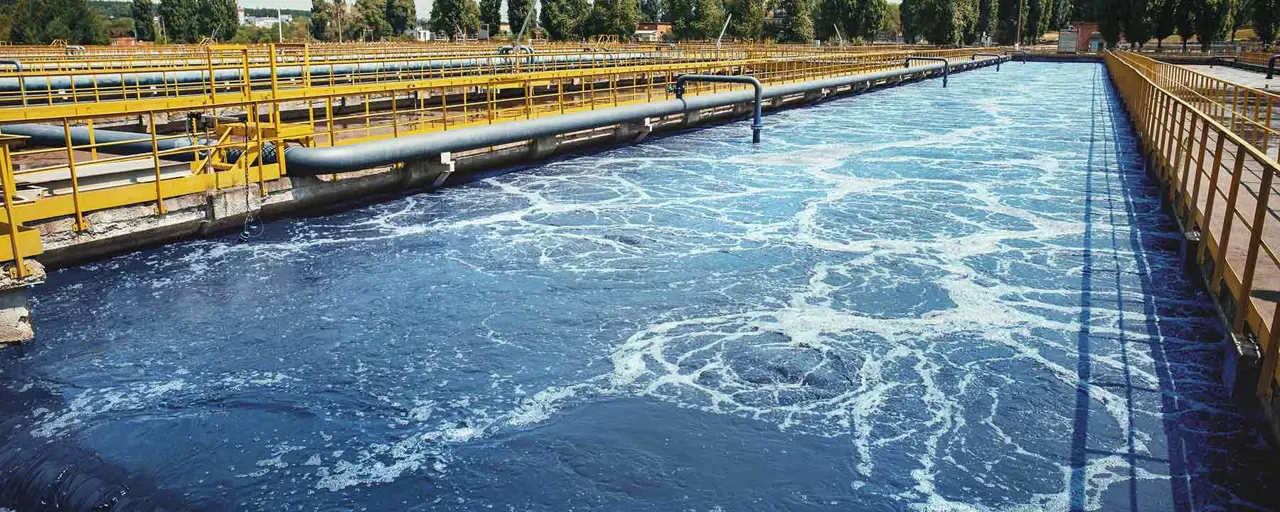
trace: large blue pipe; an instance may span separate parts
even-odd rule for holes
[[[150,134],[108,130],[94,130],[93,142],[97,144],[111,144],[98,149],[104,152],[123,155],[142,154],[150,154],[153,149]],[[0,125],[0,130],[3,134],[29,137],[31,142],[37,145],[58,147],[65,145],[66,133],[62,126],[37,124]],[[188,137],[157,139],[158,150],[163,151],[193,146],[194,140]],[[80,146],[90,144],[89,131],[86,127],[71,127],[70,132],[73,145]],[[180,153],[163,157],[168,160],[189,161],[194,157],[191,153]]]

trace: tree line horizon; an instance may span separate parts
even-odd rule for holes
[[[599,35],[631,39],[640,23],[663,22],[671,24],[670,40],[709,40],[721,35],[733,40],[808,43],[815,41],[871,42],[885,39],[944,45],[1036,43],[1049,31],[1059,29],[1074,21],[1093,22],[1110,48],[1125,40],[1139,47],[1178,35],[1184,49],[1194,37],[1204,50],[1247,26],[1266,47],[1274,44],[1280,32],[1280,0],[902,0],[900,5],[881,0],[509,0],[436,0],[427,19],[417,19],[413,0],[313,0],[310,15],[280,28],[293,40],[378,40],[402,37],[414,28],[429,27],[435,35],[453,39],[477,33],[485,25],[493,35],[506,19],[514,33],[532,9],[530,33],[558,41],[584,40]],[[129,5],[130,30],[141,41],[196,42],[205,38],[222,41],[261,42],[274,40],[278,32],[239,24],[235,0],[130,0]],[[103,1],[91,9],[87,0],[0,0],[0,38],[16,44],[46,44],[55,39],[77,44],[103,44],[123,28],[108,28],[100,12]]]

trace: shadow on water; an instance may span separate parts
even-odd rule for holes
[[[225,508],[226,504],[194,503],[177,494],[156,488],[149,479],[128,475],[125,469],[104,460],[99,454],[85,448],[73,440],[34,438],[29,431],[27,411],[43,406],[57,407],[62,400],[40,386],[24,391],[15,391],[0,385],[0,503],[18,510],[216,510]]]
[[[1091,132],[1085,182],[1080,324],[1077,340],[1077,387],[1070,456],[1069,505],[1072,511],[1100,505],[1105,510],[1166,510],[1187,511],[1241,509],[1276,510],[1280,501],[1267,492],[1266,480],[1277,469],[1268,461],[1269,451],[1231,401],[1219,379],[1221,347],[1226,335],[1210,304],[1196,283],[1176,273],[1155,280],[1152,268],[1180,268],[1176,265],[1154,264],[1152,260],[1169,259],[1177,240],[1169,238],[1176,228],[1160,206],[1161,199],[1144,167],[1135,138],[1117,94],[1100,69],[1093,81]],[[1122,452],[1091,447],[1090,414],[1099,414],[1102,388],[1121,397],[1128,422],[1121,423],[1125,447]],[[1135,411],[1135,400],[1158,400],[1164,440],[1139,439],[1140,422],[1150,422]],[[1112,486],[1097,497],[1088,495],[1097,473],[1108,473],[1108,480],[1127,479],[1126,486]],[[1145,365],[1147,357],[1159,389],[1149,389],[1134,377],[1135,366]],[[1153,492],[1150,474],[1168,474],[1168,492]],[[1104,312],[1115,314],[1114,336],[1097,330]],[[1118,357],[1121,376],[1104,375],[1104,358]],[[1127,468],[1092,468],[1102,459],[1119,457]],[[1115,352],[1097,352],[1104,347],[1115,347]]]

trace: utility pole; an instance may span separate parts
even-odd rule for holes
[[[716,46],[719,50],[721,46],[721,41],[726,32],[732,17],[732,12],[726,18],[725,22],[719,35],[716,41]]]
[[[1014,45],[1015,49],[1019,48],[1020,46],[1022,35],[1023,11],[1025,0],[1020,0],[1017,15],[1017,31]]]
[[[278,43],[283,43],[283,21],[280,9],[277,6],[277,15],[278,39]]]

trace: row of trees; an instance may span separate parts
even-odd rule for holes
[[[890,9],[886,0],[594,0],[541,0],[539,14],[532,20],[548,37],[558,40],[574,40],[596,35],[632,36],[642,19],[671,22],[673,36],[679,39],[709,39],[718,37],[723,28],[727,37],[754,40],[770,37],[786,42],[809,42],[816,37],[871,40],[880,30]],[[432,30],[445,35],[473,31],[483,24],[493,33],[501,23],[501,0],[449,0],[435,0],[429,24]],[[512,31],[518,31],[526,13],[534,7],[532,0],[508,0],[507,15]],[[783,21],[767,31],[765,20],[769,11],[776,9]]]
[[[62,40],[72,44],[106,44],[109,37],[134,35],[141,40],[158,40],[159,32],[152,18],[158,14],[168,41],[181,42],[194,42],[207,35],[224,40],[230,39],[236,34],[238,23],[235,0],[163,0],[157,5],[148,0],[134,0],[128,6],[129,18],[105,19],[84,0],[0,0],[0,19],[10,24],[6,27],[0,24],[0,36],[14,44],[47,44],[56,40]]]
[[[815,39],[872,40],[879,34],[902,34],[908,42],[926,41],[938,44],[975,44],[989,39],[999,44],[1030,43],[1071,20],[1096,21],[1107,44],[1116,45],[1122,37],[1141,46],[1153,38],[1159,47],[1170,36],[1179,35],[1184,46],[1194,37],[1203,45],[1234,36],[1239,29],[1250,26],[1264,42],[1275,41],[1280,32],[1280,0],[903,0],[900,6],[879,0],[556,0],[543,0],[531,23],[553,40],[575,40],[603,33],[629,37],[643,19],[672,22],[673,36],[682,39],[708,39],[717,37],[728,18],[727,37],[754,40],[768,37],[785,42],[806,42]],[[75,44],[102,44],[111,36],[135,34],[138,39],[193,43],[207,36],[218,40],[267,41],[278,31],[238,26],[235,0],[133,0],[125,6],[131,18],[106,19],[84,0],[0,0],[0,37],[19,44],[41,44],[60,39]],[[375,40],[403,34],[416,23],[414,0],[313,0],[310,18],[281,28],[291,37],[324,40]],[[437,0],[427,23],[437,34],[474,33],[484,25],[494,34],[505,16],[516,32],[536,0]],[[768,12],[773,12],[777,22],[765,25]],[[158,14],[159,26],[151,21]]]
[[[579,39],[596,34],[614,34],[628,37],[633,34],[643,15],[638,0],[595,0],[594,4],[588,0],[543,0],[538,15],[530,18],[530,26],[525,30],[542,29],[551,38],[559,40]],[[480,0],[478,4],[473,0],[435,0],[428,24],[433,31],[439,34],[456,36],[462,33],[473,33],[483,26],[495,35],[502,23],[502,0]],[[512,31],[519,31],[529,13],[535,9],[534,0],[507,0],[506,13]]]
[[[1266,44],[1274,42],[1280,32],[1280,0],[1092,0],[1100,32],[1109,45],[1115,46],[1121,37],[1141,47],[1154,38],[1158,47],[1163,45],[1164,40],[1176,34],[1180,37],[1184,51],[1192,37],[1196,37],[1202,48],[1207,50],[1213,42],[1229,38],[1234,40],[1237,32],[1245,26],[1252,26],[1258,38]]]
[[[1140,46],[1155,38],[1158,46],[1175,33],[1181,37],[1184,48],[1191,37],[1197,37],[1205,50],[1214,41],[1221,41],[1229,32],[1234,41],[1235,31],[1251,25],[1260,39],[1267,44],[1275,41],[1280,28],[1280,0],[1078,0],[1074,3],[1070,0],[902,0],[900,16],[904,38],[910,43],[923,39],[936,44],[974,44],[989,36],[997,44],[1032,43],[1039,40],[1047,30],[1064,27],[1070,20],[1097,21],[1100,32],[1109,45],[1117,45],[1123,34],[1126,40]]]
[[[318,40],[377,40],[402,34],[415,25],[416,15],[414,0],[357,0],[349,7],[345,0],[312,0],[310,23],[311,36]]]
[[[92,10],[84,0],[0,0],[0,35],[7,35],[6,39],[16,44],[46,44],[55,40],[62,40],[77,44],[105,44],[108,39],[107,27],[100,15]]]
[[[1205,44],[1250,24],[1263,41],[1274,41],[1280,19],[1280,0],[902,0],[901,6],[888,4],[885,0],[595,0],[542,0],[537,23],[550,39],[573,40],[599,34],[631,35],[641,19],[672,22],[672,35],[679,39],[706,39],[718,37],[726,19],[730,19],[726,32],[727,37],[752,40],[771,37],[784,42],[806,42],[814,39],[871,40],[879,33],[902,34],[908,42],[926,41],[937,44],[974,44],[990,41],[1001,45],[1038,42],[1047,31],[1062,28],[1071,20],[1098,21],[1103,36],[1114,46],[1123,32],[1132,41],[1144,43],[1153,37],[1159,42],[1176,32],[1186,39],[1199,34]],[[469,33],[486,24],[493,33],[502,21],[500,0],[437,0],[430,22],[431,28],[441,34]],[[532,0],[511,0],[506,8],[514,32],[532,5]],[[766,14],[773,10],[781,22],[765,27]]]
[[[904,38],[909,42],[916,42],[923,39],[936,44],[975,44],[989,39],[995,43],[1007,45],[1017,42],[1032,43],[1040,39],[1046,31],[1064,26],[1072,16],[1070,0],[903,0],[901,7],[901,21]],[[1020,23],[1022,30],[1020,35],[1018,30]]]

